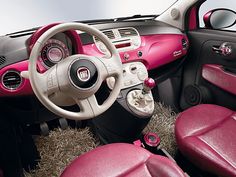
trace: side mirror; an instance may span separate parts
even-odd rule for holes
[[[234,10],[226,9],[215,9],[206,13],[203,18],[205,25],[205,27],[212,29],[221,29],[230,27],[236,24],[236,12],[232,11]]]

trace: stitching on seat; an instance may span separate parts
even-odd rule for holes
[[[117,176],[120,177],[121,177],[127,174],[128,173],[132,173],[130,172],[134,171],[143,165],[145,165],[146,168],[149,169],[147,168],[146,164],[147,160],[151,157],[148,157],[146,160],[136,165],[130,169],[124,172]],[[151,175],[149,171],[148,169],[148,174],[149,173]]]
[[[236,166],[230,162],[225,159],[224,156],[223,156],[217,152],[217,151],[214,147],[209,144],[204,140],[197,136],[194,138],[196,138],[201,141],[205,144],[209,146],[214,152],[222,158],[222,160],[229,164],[230,166],[236,169]]]
[[[197,131],[198,132],[195,132],[192,134],[185,137],[184,138],[191,136],[198,136],[203,135],[209,132],[222,124],[230,118],[228,117],[232,118],[232,117],[235,113],[234,112],[228,116],[225,117],[222,121],[218,122],[217,123],[212,125],[212,126],[207,127]]]

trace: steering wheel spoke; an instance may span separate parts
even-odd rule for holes
[[[106,73],[105,78],[103,78],[104,80],[109,77],[116,77],[116,76],[121,74],[122,72],[121,70],[122,66],[120,62],[121,61],[116,61],[120,58],[116,56],[112,56],[109,58],[101,58],[101,60],[103,63],[106,69]]]
[[[99,112],[100,106],[98,104],[97,100],[95,95],[93,95],[87,98],[82,100],[76,99],[75,100],[78,105],[80,108],[80,114],[86,116],[94,117],[98,115],[100,111]]]
[[[51,68],[45,72],[43,73],[38,73],[38,78],[39,84],[41,87],[42,91],[44,95],[49,96],[54,93],[59,91],[59,87],[56,71],[56,67],[52,67],[54,68]]]

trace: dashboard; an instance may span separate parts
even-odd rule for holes
[[[179,59],[182,59],[187,53],[189,45],[186,35],[177,29],[159,22],[121,22],[118,23],[94,25],[94,27],[98,28],[107,36],[117,49],[120,55],[123,65],[124,82],[123,89],[128,88],[138,84],[141,84],[148,75],[147,71],[155,69]],[[1,79],[0,88],[0,96],[3,97],[10,96],[29,95],[33,94],[29,81],[29,80],[21,77],[20,72],[28,70],[28,60],[32,47],[40,36],[47,30],[57,24],[51,24],[34,31],[27,31],[0,37],[0,75]],[[107,54],[107,50],[104,44],[95,37],[79,31],[70,30],[63,33],[60,33],[54,36],[45,43],[38,58],[37,67],[39,72],[44,72],[57,63],[71,55],[76,54],[83,54],[95,56],[102,56]],[[112,89],[114,81],[111,77],[107,81],[108,88]]]
[[[126,89],[140,84],[148,77],[148,73],[146,68],[144,64],[141,62],[129,62],[131,63],[127,63],[123,64],[123,82],[122,89]],[[112,77],[106,79],[107,83],[107,84],[110,89],[113,89],[115,83],[115,79]]]

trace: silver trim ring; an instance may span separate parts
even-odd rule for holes
[[[13,70],[8,70],[2,75],[1,79],[1,83],[5,89],[9,90],[10,91],[14,91],[21,87],[23,83],[23,79],[20,74],[20,72]],[[9,73],[10,73],[10,72],[18,74],[20,78],[20,82],[18,86],[15,88],[10,88],[5,85],[3,81],[4,76]]]

